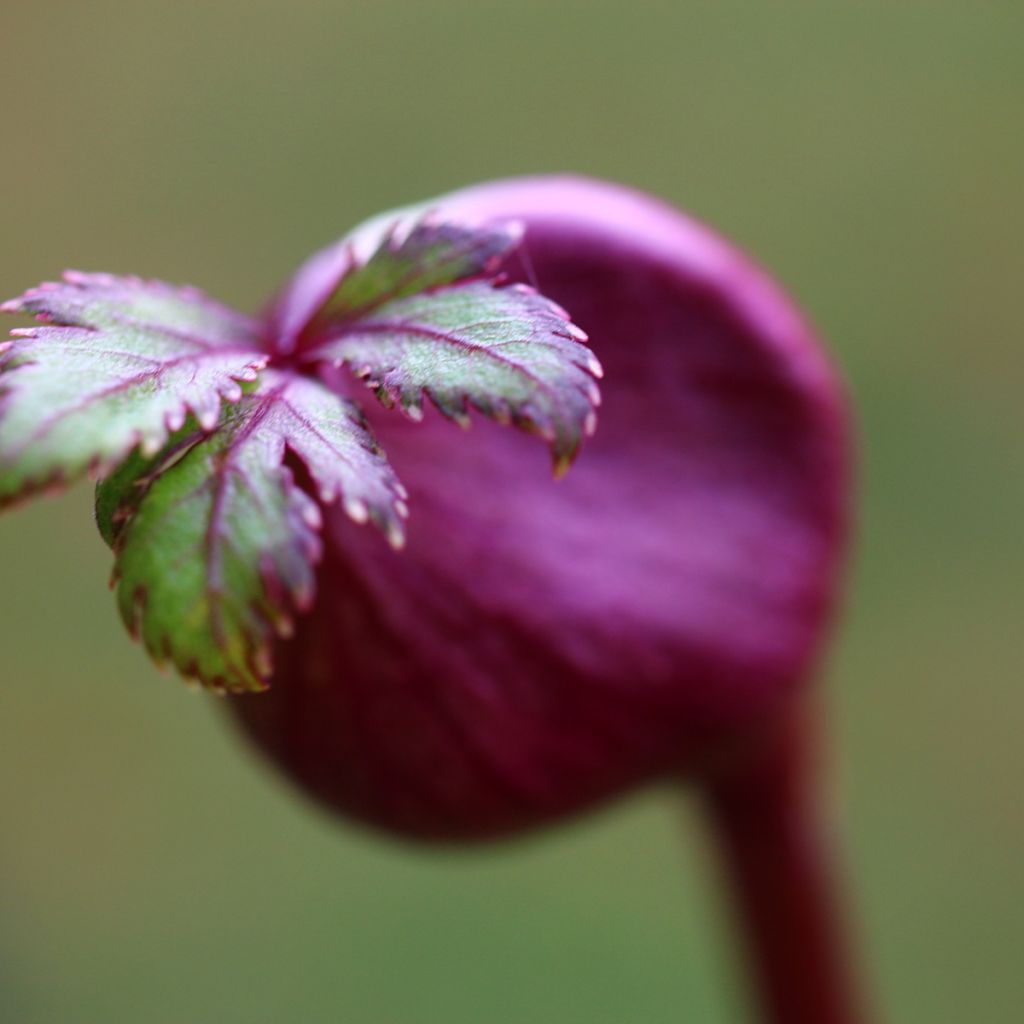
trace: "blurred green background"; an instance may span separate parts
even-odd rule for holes
[[[891,1022],[1018,1022],[1024,999],[1021,626],[1024,449],[1021,445],[1024,7],[1020,2],[667,3],[327,0],[143,3],[6,0],[0,20],[2,118],[0,289],[6,298],[70,265],[190,281],[243,308],[255,308],[302,257],[367,214],[487,177],[574,168],[660,193],[734,237],[776,273],[820,325],[852,383],[863,441],[859,547],[850,600],[824,680],[837,740],[837,789],[869,967]],[[109,559],[90,522],[89,488],[84,486],[0,520],[0,1020],[28,1024],[352,1022],[356,1024],[606,1024],[741,1020],[738,975],[693,810],[671,792],[642,794],[593,818],[526,843],[460,855],[404,849],[320,817],[245,751],[207,698],[159,675],[124,637],[105,585]]]

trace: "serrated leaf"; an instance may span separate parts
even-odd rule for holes
[[[444,221],[429,213],[410,227],[396,221],[385,234],[376,250],[364,263],[358,264],[353,253],[351,265],[321,310],[318,318],[324,321],[356,317],[387,302],[465,280],[494,274],[504,259],[521,241],[523,229],[519,222],[509,222],[477,227]]]
[[[337,333],[309,353],[307,358],[348,366],[369,384],[386,405],[397,403],[414,419],[422,418],[423,397],[427,395],[444,415],[467,426],[470,406],[490,417],[542,435],[552,447],[556,473],[564,472],[578,449],[583,435],[593,432],[600,397],[595,378],[601,375],[600,365],[585,343],[587,337],[570,322],[564,311],[526,286],[497,287],[476,281],[386,303],[354,322],[338,326]]]
[[[320,555],[318,504],[297,486],[285,459],[286,449],[299,456],[324,502],[340,496],[348,513],[358,520],[373,519],[396,544],[402,536],[402,490],[354,407],[314,380],[268,370],[259,390],[228,409],[218,430],[200,440],[151,481],[116,541],[115,575],[119,608],[126,624],[158,661],[171,661],[181,673],[219,691],[262,690],[272,671],[269,655],[273,635],[288,635],[294,614],[309,608],[314,596],[314,567]]]
[[[254,322],[189,288],[177,288],[160,282],[69,272],[62,283],[43,285],[2,306],[3,311],[32,314],[48,325],[17,331],[0,349],[0,505],[76,478],[88,470],[109,471],[138,445],[147,456],[157,451],[192,411],[203,427],[213,427],[223,403],[241,399],[244,382],[254,381],[267,362]]]

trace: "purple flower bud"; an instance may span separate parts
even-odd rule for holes
[[[468,435],[430,411],[422,425],[373,410],[369,417],[416,509],[401,553],[329,508],[317,604],[275,652],[276,674],[269,694],[229,701],[246,732],[306,790],[335,810],[403,835],[444,840],[492,837],[551,822],[660,775],[703,774],[727,751],[791,715],[814,666],[834,599],[847,519],[847,417],[837,379],[800,313],[764,273],[715,234],[663,203],[618,186],[571,177],[541,177],[482,184],[437,201],[440,212],[480,222],[521,220],[526,234],[508,272],[563,305],[583,329],[604,369],[599,424],[566,479],[553,483],[545,453],[524,435],[476,418]],[[301,345],[303,332],[353,256],[337,245],[311,258],[285,289],[268,318],[284,352]]]

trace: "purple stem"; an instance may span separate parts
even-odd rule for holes
[[[704,788],[706,808],[742,930],[756,998],[764,1024],[866,1024],[870,1019],[855,977],[832,838],[824,824],[823,808],[805,721],[786,728],[713,775]]]

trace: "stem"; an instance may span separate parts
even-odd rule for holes
[[[771,737],[719,769],[705,782],[704,793],[711,824],[722,855],[727,881],[743,930],[756,994],[765,1024],[864,1024],[868,1019],[856,988],[841,910],[833,850],[823,824],[818,779],[811,760],[803,721],[780,732],[773,730]]]

